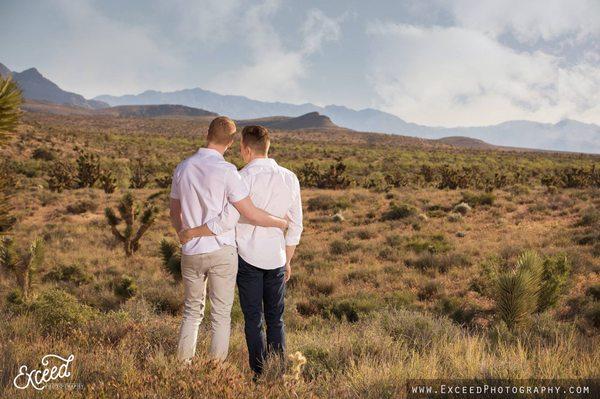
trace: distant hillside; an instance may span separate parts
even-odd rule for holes
[[[59,86],[43,76],[36,68],[31,68],[21,72],[12,72],[5,66],[1,64],[0,71],[4,76],[7,72],[11,73],[13,78],[23,92],[24,98],[33,100],[46,101],[59,104],[66,104],[85,108],[96,109],[108,107],[108,104],[97,100],[87,100],[82,96],[78,94],[62,90]]]
[[[335,128],[339,129],[340,127],[334,124],[328,116],[319,114],[318,112],[312,112],[294,118],[290,117],[276,117],[237,121],[238,126],[243,126],[256,124],[275,129],[286,130],[319,129],[326,129]]]
[[[452,136],[450,137],[446,137],[433,140],[438,143],[461,147],[477,149],[493,149],[498,147],[480,140],[467,137],[459,136]]]
[[[241,96],[223,95],[198,88],[170,92],[146,91],[137,95],[129,95],[117,97],[105,95],[95,98],[113,105],[140,104],[157,104],[164,103],[185,105],[209,110],[238,119],[246,119],[266,118],[276,115],[295,117],[315,112],[328,116],[335,125],[359,131],[399,134],[431,139],[437,139],[453,136],[469,137],[499,146],[592,153],[600,153],[600,125],[587,124],[571,120],[564,120],[555,124],[526,121],[509,121],[497,125],[473,127],[431,127],[408,122],[394,115],[374,109],[354,110],[343,106],[333,105],[322,107],[308,103],[299,105],[279,102],[263,102]]]
[[[218,114],[201,109],[181,105],[165,104],[161,104],[157,105],[142,105],[120,106],[107,108],[96,111],[97,114],[101,114],[112,115],[122,117],[150,117],[173,116],[218,116]]]
[[[41,112],[62,115],[101,115],[121,117],[147,118],[154,117],[177,117],[181,116],[192,117],[214,117],[219,115],[215,113],[195,108],[185,106],[165,104],[159,105],[129,106],[121,106],[98,109],[93,109],[70,105],[62,104],[58,104],[46,101],[26,100],[23,106],[23,110],[31,112]]]

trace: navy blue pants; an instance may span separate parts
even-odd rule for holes
[[[267,356],[272,354],[283,356],[285,349],[285,337],[283,316],[284,310],[285,278],[285,266],[272,270],[261,269],[248,263],[239,257],[237,280],[240,302],[245,321],[245,336],[249,354],[249,363],[252,370],[257,374],[262,373],[263,363]],[[265,335],[263,331],[263,314],[266,325],[266,348],[265,345]]]

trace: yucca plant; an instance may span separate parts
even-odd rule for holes
[[[0,76],[0,143],[3,143],[7,137],[7,133],[13,131],[18,124],[21,113],[20,107],[22,102],[22,97],[21,92],[15,82],[8,78],[6,79]],[[6,191],[9,185],[9,180],[3,171],[0,171],[0,234],[6,233],[12,226],[16,220],[11,214],[12,208],[9,201],[9,196]]]
[[[0,264],[2,268],[14,274],[24,299],[27,300],[30,294],[35,273],[44,260],[44,248],[42,239],[36,239],[24,253],[19,253],[15,247],[14,242],[11,238],[5,237],[0,246]]]
[[[117,209],[119,216],[108,206],[105,210],[105,216],[113,234],[123,245],[126,256],[130,256],[139,249],[139,242],[143,235],[151,226],[154,222],[157,214],[157,208],[152,205],[146,205],[143,210],[140,205],[136,202],[132,194],[129,192],[123,196],[118,205]],[[123,221],[125,225],[123,232],[118,231],[118,227]],[[137,231],[134,226],[137,225]]]
[[[182,277],[181,274],[181,255],[179,250],[179,246],[175,243],[166,239],[162,239],[160,243],[160,251],[163,262],[163,266],[166,271],[173,277],[176,282],[180,281]]]
[[[21,113],[20,107],[22,103],[22,97],[21,92],[16,83],[10,78],[6,79],[0,76],[0,141],[6,138],[6,134],[14,130],[18,124]]]
[[[526,251],[519,257],[514,270],[497,275],[495,283],[495,288],[494,292],[497,314],[502,319],[511,330],[526,323],[534,312],[538,309],[539,296],[543,265],[542,261],[538,254],[532,251]]]

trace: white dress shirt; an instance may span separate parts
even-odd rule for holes
[[[200,148],[197,153],[186,159],[178,165],[173,175],[171,194],[171,198],[180,200],[183,229],[199,226],[223,213],[225,207],[228,203],[240,201],[249,195],[249,190],[234,165],[226,161],[218,151],[206,148]],[[236,246],[234,231],[230,230],[214,236],[194,238],[182,246],[182,254],[191,255],[214,252],[225,245]]]
[[[284,266],[286,261],[285,247],[299,244],[303,228],[301,199],[299,182],[295,174],[289,170],[278,165],[272,158],[258,158],[250,162],[241,170],[240,174],[250,190],[250,196],[255,206],[264,210],[272,215],[283,218],[287,216],[289,223],[285,236],[280,228],[266,228],[248,224],[232,205],[228,205],[222,215],[208,222],[207,227],[214,233],[219,235],[226,231],[235,227],[238,254],[247,262],[256,267],[264,269],[274,269]]]

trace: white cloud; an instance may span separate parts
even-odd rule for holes
[[[600,34],[600,1],[595,0],[457,0],[450,5],[453,12],[457,25],[482,32],[497,37],[505,33],[511,33],[518,40],[524,43],[534,43],[539,40],[547,41],[572,36],[576,41]]]
[[[599,68],[590,64],[562,67],[559,58],[539,52],[518,52],[501,44],[493,38],[479,31],[458,27],[438,27],[426,28],[400,24],[380,24],[369,24],[368,33],[373,41],[373,51],[369,75],[378,98],[375,105],[409,120],[423,124],[454,125],[478,125],[502,122],[508,119],[529,119],[553,122],[562,117],[578,118],[590,122],[600,123],[600,114],[590,112],[597,107],[600,89]]]
[[[187,41],[200,40],[204,45],[213,46],[225,42],[233,37],[236,27],[239,22],[239,18],[243,4],[240,0],[206,0],[200,1],[178,0],[172,0],[168,2],[159,1],[158,4],[165,12],[177,14],[177,23],[174,27],[180,34],[179,39]]]
[[[251,8],[241,19],[242,23],[240,27],[243,33],[243,37],[250,51],[250,63],[225,72],[215,79],[211,86],[213,90],[235,94],[243,94],[256,99],[271,101],[292,101],[301,102],[305,101],[305,94],[302,90],[300,83],[302,79],[307,77],[310,66],[310,57],[321,49],[324,43],[338,40],[340,36],[340,23],[344,17],[334,19],[327,16],[321,11],[316,9],[308,11],[306,19],[301,29],[302,38],[301,45],[296,48],[286,48],[283,44],[278,33],[274,28],[271,22],[279,7],[279,0],[268,0]]]
[[[164,48],[148,30],[137,26],[120,23],[101,14],[90,1],[73,2],[65,0],[55,0],[56,10],[66,21],[65,32],[59,43],[55,42],[57,56],[48,62],[48,70],[42,71],[66,88],[89,97],[107,92],[107,86],[103,85],[108,82],[110,88],[119,88],[113,94],[123,94],[140,91],[150,87],[159,89],[170,85],[170,76],[178,71],[182,64],[176,56]]]

